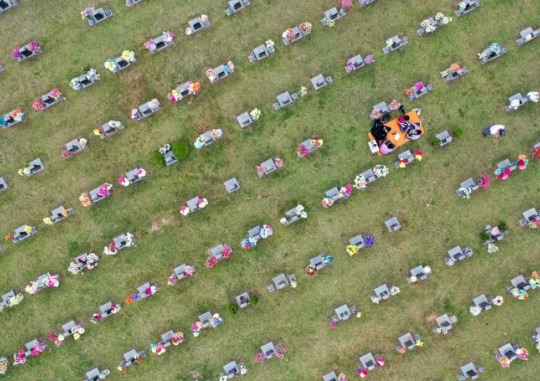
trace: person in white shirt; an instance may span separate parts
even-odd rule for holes
[[[482,137],[486,137],[491,135],[496,137],[501,136],[505,136],[506,134],[505,126],[504,125],[500,125],[496,124],[498,125],[493,125],[482,130]]]

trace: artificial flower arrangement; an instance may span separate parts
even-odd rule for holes
[[[150,348],[151,352],[156,354],[159,355],[160,355],[166,352],[166,348],[164,344],[160,342],[161,343],[155,344],[150,344]]]
[[[353,7],[353,5],[352,0],[342,0],[341,5],[341,7],[347,11]]]
[[[223,320],[220,316],[220,315],[216,313],[214,314],[213,314],[209,322],[209,323],[212,328],[216,328],[220,325],[222,324]],[[196,321],[191,327],[192,332],[195,337],[199,336],[200,332],[203,328],[203,323],[200,321]]]
[[[344,187],[340,188],[338,195],[338,199],[345,199],[349,198],[352,192],[352,185],[347,183]],[[331,207],[334,203],[334,199],[330,197],[327,196],[323,198],[322,203],[323,207],[327,208]]]
[[[306,96],[307,94],[307,88],[303,86],[302,86],[299,91],[299,95],[302,97]]]
[[[115,60],[116,59],[108,59],[104,64],[105,68],[109,70],[114,73],[120,70],[119,66]],[[132,63],[136,61],[135,55],[135,51],[124,50],[121,55],[121,58],[126,61],[130,63]]]
[[[91,270],[98,266],[98,262],[99,258],[95,253],[91,253],[86,255],[86,257],[81,256],[76,258],[86,259],[86,262],[82,268],[77,264],[80,262],[74,261],[76,262],[71,262],[68,268],[68,271],[74,275],[81,274],[79,273],[83,273],[84,270]]]
[[[109,196],[113,186],[111,185],[113,184],[105,183],[98,188],[98,193],[97,191],[98,196],[103,197],[107,197]],[[88,192],[85,192],[80,195],[79,200],[82,204],[82,205],[86,207],[92,205],[92,201]]]
[[[5,357],[0,357],[0,375],[6,374],[7,371],[9,366],[9,362],[7,358]]]
[[[335,24],[335,20],[331,19],[325,19],[325,21],[323,25],[327,27],[333,27]]]
[[[422,81],[418,81],[420,82],[416,82],[412,87],[405,90],[405,94],[408,96],[412,95],[413,94],[418,91],[422,91],[426,87]]]
[[[83,150],[87,148],[88,144],[88,140],[84,138],[80,138],[78,141],[78,143]],[[62,157],[67,158],[71,157],[73,154],[68,150],[66,150],[62,152]]]
[[[12,297],[8,299],[6,305],[0,305],[0,312],[3,311],[4,308],[11,308],[21,303],[24,298],[24,295],[21,293],[17,293]]]
[[[113,129],[117,129],[117,128],[121,127],[122,123],[119,121],[114,121],[112,120],[107,123],[107,125]],[[103,126],[99,126],[98,128],[93,130],[94,134],[94,135],[99,136],[103,133],[105,132],[105,131]]]
[[[153,111],[151,112],[156,112],[160,107],[160,103],[158,99],[154,98],[147,103],[149,108]],[[143,119],[144,116],[139,109],[139,108],[132,109],[131,116],[132,119],[137,121]]]
[[[177,346],[185,341],[185,339],[184,335],[181,331],[177,331],[179,332],[174,333],[170,341],[172,345]]]
[[[95,8],[93,7],[88,7],[90,8],[86,8],[82,11],[81,12],[81,16],[83,20],[86,19],[90,20],[91,19],[92,19],[95,13]]]
[[[265,41],[265,45],[266,49],[270,51],[270,52],[274,51],[275,43],[273,40],[269,39]]]
[[[86,73],[86,77],[87,75],[88,79],[95,82],[100,80],[100,76],[97,72],[97,70],[92,68],[93,69],[89,69]],[[78,77],[74,78],[70,81],[70,87],[76,90],[80,88],[81,85],[79,81]]]
[[[304,22],[299,24],[299,29],[303,32],[307,34],[311,33],[312,29],[312,24],[308,22]]]
[[[197,204],[199,209],[201,209],[205,208],[208,204],[208,200],[205,198],[198,198]],[[180,213],[182,216],[186,216],[192,212],[188,206],[186,205],[182,205],[180,208]]]
[[[149,296],[153,295],[159,291],[159,289],[158,285],[154,283],[150,283],[148,287],[144,290],[145,295]],[[126,303],[130,304],[138,301],[142,299],[138,292],[137,293],[133,293],[131,294],[125,299]]]
[[[485,50],[480,53],[478,53],[478,58],[482,60],[492,53],[494,53],[499,54],[502,50],[502,49],[499,43],[493,43],[489,45],[488,49]]]
[[[312,277],[317,274],[318,270],[316,266],[310,263],[306,268],[305,270],[306,274],[310,277]],[[326,253],[325,253],[321,255],[323,265],[326,266],[331,265],[335,257],[330,255]]]
[[[119,185],[123,186],[124,187],[129,187],[127,186],[131,185],[131,181],[124,175],[125,176],[121,176],[118,180]],[[147,175],[147,173],[145,169],[143,168],[138,168],[136,175],[140,178],[142,179],[146,177]]]
[[[146,42],[145,41],[144,47],[152,53],[156,50],[157,46],[155,40],[152,39]],[[174,39],[174,34],[170,32],[164,32],[163,35],[165,37],[165,41],[168,43],[173,43]]]
[[[311,141],[310,141],[312,145],[318,148],[322,146],[323,144],[323,139],[320,138],[318,134],[314,134],[311,139]],[[302,157],[308,156],[309,152],[307,148],[306,148],[304,144],[300,143],[298,146],[297,153]]]
[[[360,365],[357,369],[356,372],[361,378],[366,378],[369,374],[369,370]],[[380,368],[384,366],[386,362],[386,361],[385,357],[377,356],[375,363],[375,368]]]
[[[304,206],[299,204],[295,209],[295,212],[298,217],[305,219],[307,219],[308,216]],[[287,226],[291,224],[291,223],[287,217],[284,217],[280,219],[280,223],[284,226]]]
[[[31,169],[31,167],[27,166],[18,170],[18,174],[22,176],[30,176],[32,172]]]
[[[38,341],[32,349],[30,349],[30,356],[34,357],[38,356],[42,353],[43,353],[47,346],[47,344],[45,341],[41,342]],[[26,363],[27,361],[26,352],[24,349],[20,349],[13,357],[14,357],[13,365],[17,365]]]
[[[515,352],[517,360],[518,359],[523,361],[527,361],[529,353],[527,349],[522,347],[519,347]],[[506,368],[510,367],[511,364],[513,360],[512,360],[505,356],[501,356],[499,360],[500,364],[501,364],[502,368]]]
[[[194,143],[195,148],[200,149],[204,147],[205,139],[204,135],[202,134],[197,137],[197,138]],[[211,131],[211,135],[212,139],[219,139],[223,134],[223,133],[222,129],[212,129]]]
[[[276,345],[275,346],[276,351],[275,356],[281,360],[284,356],[286,352],[286,348],[283,344],[280,343]],[[266,358],[265,354],[261,352],[256,354],[254,358],[254,362],[257,363],[263,362]]]
[[[512,173],[512,170],[508,167],[505,168],[501,167],[495,170],[494,174],[498,180],[505,180],[509,178]]]
[[[374,55],[373,54],[366,56],[364,59],[364,63],[367,65],[369,65],[373,63],[374,61]],[[350,70],[354,70],[355,68],[355,66],[354,61],[350,60],[348,60],[346,64],[347,66]]]
[[[186,265],[184,269],[184,276],[190,278],[188,277],[192,277],[195,271],[195,267],[190,265]],[[173,286],[178,280],[178,278],[174,272],[168,279],[168,283],[166,283],[170,286]]]
[[[424,266],[422,272],[427,275],[431,274],[432,272],[432,270],[430,266]],[[409,278],[410,283],[416,283],[418,280],[419,279],[415,276],[413,275]]]
[[[221,255],[221,259],[213,255],[208,258],[205,262],[205,266],[208,268],[212,268],[216,266],[221,260],[224,260],[229,259],[233,251],[231,247],[226,245],[224,245]]]
[[[205,73],[210,82],[213,83],[217,81],[218,77],[214,69],[207,69]],[[223,71],[227,74],[235,72],[234,71],[234,64],[232,61],[228,61],[226,65],[222,65],[222,67]]]
[[[188,81],[186,84],[189,94],[187,95],[195,95],[199,92],[201,87],[201,83],[199,82],[194,82]],[[176,89],[173,89],[168,95],[168,99],[173,103],[180,101],[184,98]]]
[[[256,108],[252,110],[249,113],[250,116],[253,121],[258,121],[260,119],[261,113],[260,109]]]
[[[479,179],[476,184],[484,189],[488,189],[490,185],[490,179],[488,175],[486,174],[481,174]],[[470,199],[471,195],[473,191],[472,187],[460,187],[457,192],[460,197],[466,199]]]
[[[535,103],[538,103],[540,99],[540,93],[536,91],[532,91],[534,92],[530,92],[526,95],[529,100]]]
[[[422,160],[424,155],[423,151],[419,150],[418,150],[413,154],[415,154],[415,158],[417,161],[421,161]],[[406,168],[408,164],[408,163],[407,159],[401,159],[399,162],[399,168]]]
[[[103,254],[108,255],[113,255],[117,254],[118,250],[117,246],[115,241],[113,239],[108,245],[104,247]],[[135,237],[132,233],[128,232],[127,231],[124,235],[124,247],[130,247],[135,245]]]
[[[118,313],[121,309],[121,305],[119,303],[113,302],[111,303],[110,314],[114,314]],[[95,313],[97,314],[93,314],[90,320],[92,323],[96,324],[103,319],[101,313]]]
[[[24,115],[26,115],[19,109],[14,109],[14,110],[7,114],[9,119],[10,118],[12,119],[16,122],[20,122],[24,119]],[[1,116],[0,117],[0,127],[6,127],[7,123],[4,117],[4,115],[3,115]]]
[[[246,236],[241,242],[242,249],[243,248],[247,250],[248,250],[256,246],[257,242],[253,237]],[[273,235],[273,230],[271,226],[266,224],[263,224],[259,232],[260,238],[265,239]]]
[[[446,335],[449,331],[448,328],[441,326],[437,327],[436,327],[434,331],[436,332],[434,333]]]
[[[354,180],[354,188],[358,190],[365,190],[367,186],[367,179],[361,174],[359,174]],[[376,165],[372,170],[377,179],[382,177],[386,177],[388,173],[388,169],[386,166],[382,165]]]
[[[34,281],[30,282],[25,288],[25,291],[30,294],[34,294],[45,288],[59,287],[60,284],[60,280],[59,275],[55,274],[57,275],[51,275],[46,277],[42,280],[40,282]]]
[[[39,53],[41,52],[41,48],[39,44],[35,39],[28,44],[27,45],[27,49],[29,50],[33,53]],[[24,58],[21,53],[21,48],[15,48],[12,52],[12,58],[18,61],[22,61]]]
[[[366,235],[363,239],[364,246],[368,247],[372,247],[375,243],[374,238],[372,235]],[[354,256],[359,250],[357,246],[358,245],[348,244],[346,248],[347,253],[351,256]]]
[[[517,159],[515,160],[514,165],[517,165],[517,168],[520,170],[524,170],[527,168],[528,162],[526,155],[519,155]]]
[[[48,94],[50,98],[55,99],[53,100],[57,101],[63,98],[63,96],[60,90],[56,88],[53,88]],[[37,111],[42,111],[45,109],[45,105],[42,99],[39,99],[35,102],[34,102],[32,107]]]
[[[189,36],[192,35],[193,31],[191,27],[188,26],[185,30],[185,34]],[[204,22],[208,21],[208,16],[203,14],[203,15],[200,16],[200,19]]]
[[[489,242],[487,245],[487,250],[488,254],[492,254],[498,251],[500,249],[493,243]]]

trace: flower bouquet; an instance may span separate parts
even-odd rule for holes
[[[469,308],[469,312],[474,316],[478,316],[482,311],[482,308],[481,308],[477,306],[472,306]]]
[[[379,164],[379,165],[374,166],[372,170],[377,178],[386,177],[389,171],[387,167],[384,165]]]
[[[452,73],[457,73],[460,69],[461,71],[461,66],[457,63],[452,63],[454,64],[451,64],[449,68]]]
[[[369,375],[369,371],[361,366],[359,366],[356,371],[357,374],[362,378],[364,378],[368,376]]]
[[[265,354],[261,352],[262,353],[257,353],[254,358],[254,362],[257,363],[263,362],[265,359]]]
[[[151,352],[156,354],[159,355],[160,355],[166,352],[166,348],[164,344],[160,343],[156,344],[151,344],[150,347]]]
[[[531,101],[535,103],[538,103],[540,99],[540,93],[535,91],[536,92],[530,92],[526,94],[526,97]]]
[[[319,136],[318,134],[314,134],[311,139],[311,144],[316,147],[321,147],[323,144],[323,140],[319,138]]]
[[[520,155],[519,154],[518,159],[516,159],[514,164],[517,165],[518,169],[520,170],[524,170],[526,169],[528,164],[528,160],[525,155]]]
[[[354,180],[354,188],[358,190],[365,190],[367,186],[367,181],[363,175],[362,174],[358,174]]]
[[[8,369],[9,363],[7,358],[5,357],[0,357],[0,375],[2,375],[6,373]]]
[[[347,245],[346,249],[347,253],[351,256],[354,256],[359,250],[357,246],[355,245],[349,244],[351,245]]]
[[[247,236],[241,241],[241,245],[244,249],[248,250],[255,247],[257,245],[257,241],[252,237],[247,237]]]
[[[472,188],[470,187],[460,187],[457,192],[460,197],[466,199],[470,199],[472,192]]]
[[[445,327],[441,327],[443,326],[435,328],[435,331],[436,333],[445,335],[450,331]]]
[[[346,185],[339,189],[339,195],[340,199],[348,199],[352,193],[352,185],[350,184],[346,184]]]
[[[259,233],[262,239],[265,239],[273,235],[273,230],[271,226],[269,225],[264,224],[260,230]]]
[[[327,196],[322,199],[322,204],[324,208],[327,208],[331,207],[334,203],[334,202],[333,198]]]
[[[299,29],[303,32],[307,34],[311,33],[312,29],[312,24],[308,22],[304,22],[299,24]]]
[[[24,349],[20,349],[13,357],[14,358],[13,363],[14,367],[16,365],[23,364],[27,362],[26,353]]]
[[[0,305],[0,311],[1,311],[5,308],[10,308],[17,305],[21,303],[24,298],[24,295],[21,293],[17,293],[16,295],[8,299],[7,300],[6,306],[4,306]]]
[[[302,97],[306,96],[307,94],[307,88],[303,86],[302,86],[299,91],[299,95]]]
[[[486,174],[481,174],[480,177],[481,177],[479,181],[476,184],[484,189],[488,189],[490,185],[490,179],[488,175]]]
[[[181,331],[177,331],[179,332],[174,333],[170,341],[172,345],[177,346],[185,341],[185,339],[184,335]]]
[[[497,169],[494,173],[497,178],[497,179],[504,180],[505,180],[509,178],[512,172],[510,168],[508,167],[506,168],[497,168]]]
[[[352,8],[353,6],[352,0],[342,0],[341,5],[342,8],[348,11],[348,10]]]
[[[32,107],[37,111],[41,111],[46,107],[41,99],[33,103]]]
[[[85,192],[80,195],[79,200],[82,204],[82,205],[86,207],[91,206],[92,202],[89,196],[89,193]]]
[[[425,33],[431,33],[435,31],[436,29],[436,27],[431,24],[429,20],[426,19],[421,22],[420,26],[424,29]]]
[[[275,42],[273,40],[269,39],[265,41],[265,46],[267,50],[272,51],[274,50]]]
[[[196,321],[191,327],[192,333],[193,331],[193,336],[195,337],[199,336],[200,332],[201,331],[203,327],[203,323],[199,321]]]
[[[90,19],[94,16],[95,12],[95,8],[91,7],[87,8],[82,11],[81,10],[81,15],[83,20],[86,19]]]
[[[63,335],[58,335],[54,332],[51,332],[49,335],[49,340],[53,341],[56,346],[59,347],[60,347],[64,340],[65,339]]]
[[[392,286],[390,289],[390,295],[393,296],[394,296],[401,292],[401,290],[396,286]]]
[[[444,25],[446,25],[450,23],[453,19],[450,17],[445,16],[443,13],[440,12],[436,14],[435,19],[437,21],[438,21]]]
[[[401,106],[401,105],[396,99],[392,100],[388,106],[391,111],[393,111],[398,110]]]
[[[377,108],[374,108],[371,113],[374,119],[380,119],[383,115],[381,110]]]
[[[210,325],[212,328],[216,328],[220,325],[222,324],[223,320],[220,316],[220,315],[216,313],[216,314],[213,315],[210,320]]]
[[[520,348],[515,351],[518,360],[527,361],[529,353],[527,349],[523,347]]]
[[[15,122],[20,122],[24,119],[24,115],[26,115],[19,109],[15,109],[8,113],[8,116],[12,118]],[[2,127],[6,127],[7,125],[7,123],[3,116],[0,116],[0,126]]]
[[[208,268],[212,268],[216,266],[219,261],[217,257],[215,256],[211,256],[210,258],[205,261],[205,266]]]
[[[335,20],[329,19],[325,19],[324,26],[331,27],[333,27],[335,24]]]
[[[165,145],[159,148],[158,151],[159,153],[163,155],[164,154],[171,150],[171,148],[170,144],[165,144]]]
[[[81,262],[71,262],[69,266],[68,271],[74,275],[76,275],[80,273],[82,273],[82,271],[86,269],[91,270],[98,266],[98,262],[99,258],[96,254],[92,253],[91,253],[86,256],[87,257],[81,256],[76,258],[86,259],[86,262],[82,268],[76,263],[83,263]]]
[[[253,121],[257,121],[259,120],[261,115],[261,111],[257,108],[256,108],[249,112],[249,114]]]
[[[504,300],[503,296],[499,295],[497,295],[494,299],[493,297],[492,303],[493,305],[498,306],[498,307],[503,305],[504,301]]]
[[[47,347],[47,343],[43,341],[44,342],[37,342],[34,347],[30,350],[31,356],[36,357],[34,356],[39,356],[40,354],[44,352],[45,348]]]
[[[529,282],[531,289],[536,289],[540,284],[540,276],[538,272],[537,271],[533,271],[530,278]]]

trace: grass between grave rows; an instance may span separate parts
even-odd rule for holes
[[[233,359],[247,362],[250,378],[258,380],[313,380],[333,369],[352,376],[360,355],[370,351],[387,356],[388,366],[371,374],[374,380],[451,380],[464,363],[475,360],[486,367],[486,379],[534,379],[540,362],[530,337],[539,322],[535,312],[540,304],[538,291],[525,302],[511,300],[503,293],[511,277],[537,268],[540,251],[538,232],[517,228],[521,212],[540,202],[539,165],[531,162],[527,170],[474,195],[468,202],[454,196],[460,180],[492,172],[497,162],[528,152],[539,138],[538,107],[533,104],[511,113],[503,111],[509,95],[539,88],[537,64],[539,42],[516,47],[517,30],[540,23],[535,1],[483,1],[479,9],[426,37],[415,36],[420,21],[440,11],[451,14],[449,1],[378,1],[371,6],[353,11],[328,31],[320,27],[322,12],[339,2],[307,0],[302,2],[254,0],[248,10],[229,18],[224,15],[225,1],[147,1],[132,9],[125,9],[123,0],[99,3],[61,0],[53,2],[22,2],[18,8],[1,16],[0,58],[6,70],[1,76],[0,110],[22,107],[27,114],[26,123],[0,133],[0,176],[6,176],[11,189],[0,195],[0,230],[4,235],[23,223],[38,223],[39,235],[0,254],[0,292],[25,285],[45,271],[62,273],[61,287],[27,297],[19,306],[0,315],[0,353],[11,355],[33,337],[44,337],[70,319],[87,319],[104,301],[122,300],[140,284],[154,279],[162,291],[88,330],[80,342],[69,342],[9,372],[5,379],[73,380],[95,365],[114,369],[127,349],[145,349],[168,329],[183,329],[188,341],[127,370],[130,379],[188,380],[217,379],[222,365]],[[404,170],[394,170],[392,156],[381,158],[368,154],[369,111],[376,102],[397,98],[408,107],[421,107],[427,136],[405,148],[424,150],[426,159]],[[172,167],[158,170],[152,166],[152,154],[163,144],[180,138],[192,143],[198,134],[212,127],[224,128],[224,139]],[[99,253],[112,237],[129,230],[139,238],[138,246],[103,259],[99,267],[83,276],[72,276],[66,271],[71,259],[84,250]],[[327,211],[319,203],[326,189],[352,181],[359,172],[380,163],[390,166],[390,175]],[[213,87],[205,82],[198,98],[173,106],[165,97],[178,81],[203,79],[205,69],[230,60],[236,63],[235,74]],[[115,182],[119,175],[138,165],[148,169],[149,179],[125,190],[115,186],[112,198],[90,208],[81,208],[77,196],[105,181]],[[482,250],[478,234],[484,226],[506,220],[512,233],[492,257]],[[530,360],[502,370],[493,358],[494,350],[510,340],[531,349]],[[247,230],[258,223],[271,223],[276,234],[251,251],[242,251],[238,244]],[[481,293],[505,295],[505,305],[474,318],[467,312],[472,298]],[[222,313],[224,325],[193,339],[188,327],[207,309]],[[110,5],[115,18],[90,29],[78,14],[87,5]],[[286,358],[255,365],[251,360],[261,344],[272,340],[288,347]],[[87,65],[97,68],[103,78],[96,86],[77,94],[67,84]],[[296,45],[283,47],[279,36],[283,30],[306,20],[314,24],[314,32]],[[32,101],[55,86],[63,90],[68,100],[41,114],[31,110]],[[345,302],[356,305],[364,314],[360,320],[345,322],[333,331],[328,325],[334,308]],[[210,271],[203,266],[208,247],[221,242],[233,245],[233,257]],[[138,63],[116,76],[102,68],[106,59],[118,56],[125,49],[136,50]],[[275,95],[286,90],[297,91],[301,85],[310,88],[308,96],[280,113],[270,109]],[[37,38],[45,52],[26,64],[10,61],[10,50]],[[223,313],[234,296],[245,290],[260,295],[260,302],[230,318]],[[469,244],[477,252],[472,258],[450,269],[442,263],[447,249],[459,244]],[[162,111],[141,123],[129,120],[130,110],[156,96],[163,103]],[[297,273],[299,288],[268,295],[266,285],[279,272]],[[425,347],[399,357],[393,348],[399,336],[408,331],[420,333]],[[141,45],[166,30],[178,35],[174,46],[152,57]],[[335,262],[311,280],[302,273],[309,259],[324,251],[336,256]],[[373,234],[377,245],[350,258],[345,251],[346,240],[359,233]],[[321,151],[302,161],[294,155],[297,144],[316,132],[325,140]],[[373,288],[385,282],[401,286],[402,293],[377,307],[368,300]],[[192,262],[199,268],[194,278],[170,288],[165,283],[174,266]],[[277,52],[266,61],[248,65],[247,52],[270,37],[276,42]],[[432,335],[433,318],[445,312],[456,314],[459,320],[452,333],[442,338]],[[75,216],[55,227],[44,226],[38,222],[59,204],[75,207]],[[277,225],[281,215],[299,202],[308,207],[309,220],[284,228]],[[109,118],[123,121],[127,128],[110,140],[100,141],[91,131]],[[404,281],[409,269],[423,262],[434,268],[434,279],[409,287]],[[475,56],[493,41],[509,48],[507,56],[481,67]],[[464,136],[445,149],[433,149],[429,144],[438,131],[462,127]],[[80,136],[89,138],[91,149],[68,161],[60,157],[65,142]],[[283,171],[263,179],[256,177],[255,165],[275,155],[285,159]],[[197,194],[211,201],[205,211],[180,219],[177,207]],[[375,64],[348,76],[344,72],[345,60],[358,53],[375,55]],[[183,34],[188,18],[208,13],[213,27],[189,38]],[[457,60],[469,68],[471,73],[447,86],[438,73]],[[434,92],[411,104],[402,92],[419,80],[434,84]],[[233,117],[256,106],[262,110],[261,123],[241,131]],[[383,56],[384,41],[399,31],[411,37],[404,50]],[[30,179],[17,176],[17,169],[39,155],[47,170]],[[508,136],[496,140],[480,138],[480,129],[496,122],[507,125]],[[315,93],[308,80],[319,72],[333,76],[335,84]],[[402,231],[392,236],[383,232],[383,220],[395,214],[405,223]],[[240,178],[242,191],[227,195],[221,182],[233,176]]]

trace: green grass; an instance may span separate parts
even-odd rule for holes
[[[339,2],[254,0],[249,10],[226,18],[226,1],[148,1],[130,10],[119,0],[107,3],[79,1],[23,2],[19,7],[1,16],[0,56],[6,71],[0,74],[2,113],[21,106],[27,115],[26,123],[0,133],[0,176],[6,176],[11,190],[0,195],[0,230],[4,236],[23,223],[38,224],[39,235],[19,245],[9,245],[0,256],[0,292],[23,286],[45,271],[61,272],[61,287],[26,297],[21,305],[0,315],[0,353],[11,355],[33,337],[44,337],[71,319],[87,321],[97,306],[111,299],[121,301],[141,283],[157,280],[162,291],[88,330],[80,342],[69,342],[7,373],[5,380],[78,380],[93,366],[112,368],[111,380],[121,379],[114,369],[127,349],[145,349],[168,329],[182,329],[187,342],[128,370],[130,380],[216,380],[223,364],[233,359],[246,362],[251,380],[314,380],[331,370],[344,371],[351,379],[360,355],[369,351],[387,356],[388,366],[370,375],[375,380],[453,380],[462,364],[473,360],[485,365],[485,379],[508,380],[537,378],[540,358],[530,338],[537,325],[538,291],[525,302],[510,299],[504,291],[512,276],[538,268],[538,232],[517,228],[521,212],[540,203],[539,165],[531,162],[528,169],[463,201],[454,195],[461,180],[493,171],[496,162],[528,153],[539,136],[538,107],[532,103],[513,113],[503,111],[509,95],[539,88],[538,42],[516,47],[517,30],[540,24],[538,6],[533,0],[483,1],[480,8],[430,36],[419,38],[415,33],[421,21],[439,11],[450,14],[450,1],[377,1],[374,5],[353,11],[329,30],[320,29],[321,13]],[[370,156],[367,146],[371,105],[396,98],[408,107],[421,107],[427,135],[406,148],[424,150],[426,159],[402,171],[393,170],[394,157]],[[215,126],[224,130],[223,139],[173,166],[157,169],[152,156],[161,145],[181,139],[191,144],[199,134]],[[392,168],[389,176],[327,211],[319,204],[326,188],[351,182],[357,174],[380,162]],[[71,259],[84,250],[99,253],[112,237],[127,230],[138,236],[138,246],[102,259],[99,267],[83,276],[73,276],[66,271]],[[200,95],[189,102],[170,104],[165,97],[178,81],[203,79],[205,69],[232,60],[237,64],[233,76],[214,86],[204,81]],[[89,209],[79,205],[78,196],[105,181],[112,182],[134,166],[143,166],[150,172],[147,181],[126,189],[116,186],[111,198]],[[334,85],[308,95],[286,110],[275,112],[270,107],[278,93],[310,86],[309,79],[320,72],[334,77]],[[512,233],[491,257],[482,249],[479,234],[484,226],[506,220]],[[494,360],[494,350],[510,340],[530,349],[531,359],[503,370]],[[200,313],[209,309],[221,313],[225,324],[194,339],[188,329]],[[467,311],[473,297],[481,293],[505,295],[505,305],[474,318]],[[250,227],[269,222],[276,234],[250,251],[241,250],[238,243]],[[251,362],[260,345],[270,340],[287,345],[287,358],[256,365]],[[115,18],[90,29],[78,13],[88,5],[110,5]],[[76,94],[67,84],[88,65],[98,69],[103,79],[96,86]],[[296,45],[284,47],[279,36],[284,29],[307,20],[314,24],[314,32]],[[363,313],[361,320],[345,322],[334,331],[328,326],[335,307],[345,302],[356,305]],[[62,89],[68,100],[40,114],[31,110],[32,101],[55,86]],[[138,63],[116,75],[105,70],[102,63],[126,49],[136,50]],[[337,256],[334,264],[310,280],[302,272],[309,259],[323,251]],[[9,59],[12,49],[36,38],[45,52],[29,62],[18,63]],[[442,263],[447,249],[458,244],[469,244],[477,253],[470,259],[450,269]],[[203,266],[209,247],[224,242],[233,246],[233,257],[210,270]],[[420,333],[425,347],[400,357],[393,348],[399,336],[408,331]],[[265,286],[279,272],[298,274],[298,289],[269,294]],[[166,30],[177,34],[175,46],[152,56],[141,45]],[[345,251],[346,241],[360,232],[373,234],[377,245],[350,258]],[[460,319],[450,335],[436,338],[431,332],[433,317],[448,311]],[[162,101],[162,111],[140,123],[129,120],[131,109],[155,97]],[[403,293],[378,306],[368,301],[374,287],[384,282],[400,285]],[[296,157],[296,145],[316,132],[325,140],[322,150],[302,161]],[[260,295],[259,303],[232,316],[224,314],[227,306],[243,290]],[[261,63],[247,64],[248,51],[270,37],[276,42],[276,54]],[[194,278],[169,288],[165,283],[173,268],[184,261],[198,267]],[[495,40],[508,48],[507,56],[481,67],[475,55]],[[284,212],[300,202],[308,208],[309,220],[284,228],[277,224]],[[45,226],[38,222],[59,204],[75,208],[75,216],[57,226]],[[434,279],[412,286],[404,284],[409,269],[423,261],[434,269]],[[195,194],[210,199],[205,211],[180,219],[177,208]],[[286,166],[276,174],[259,180],[254,167],[269,157],[282,156]],[[345,60],[358,53],[375,55],[375,64],[348,76],[344,72]],[[60,157],[65,143],[81,135],[89,139],[89,150],[68,161]],[[402,92],[419,79],[434,84],[434,92],[412,104]],[[213,27],[189,38],[182,34],[189,18],[208,13]],[[91,133],[108,119],[121,120],[127,128],[104,142]],[[456,60],[470,68],[468,76],[445,85],[438,74]],[[384,57],[381,50],[385,40],[400,31],[410,36],[408,47]],[[461,128],[464,135],[442,150],[430,146],[437,132]],[[262,109],[261,122],[241,131],[234,116],[254,107]],[[47,170],[29,179],[16,175],[22,164],[40,156]],[[496,122],[507,125],[508,135],[495,140],[481,138],[480,129]],[[406,222],[402,231],[393,235],[383,233],[383,220],[394,214]],[[229,196],[221,183],[236,175],[243,189]]]

